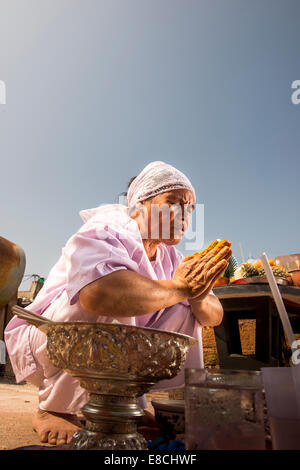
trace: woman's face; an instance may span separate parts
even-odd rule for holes
[[[189,225],[195,201],[192,192],[187,189],[178,189],[162,193],[150,199],[142,202],[140,207],[142,216],[140,230],[143,238],[158,240],[166,244],[171,245],[178,244],[183,236],[185,231]]]

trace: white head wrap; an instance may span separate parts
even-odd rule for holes
[[[175,189],[187,189],[192,192],[195,200],[196,201],[195,191],[190,181],[183,173],[172,166],[161,161],[154,161],[147,165],[131,184],[128,190],[127,197],[128,205],[130,208],[134,207],[136,203],[165,192]]]

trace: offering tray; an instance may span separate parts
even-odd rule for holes
[[[265,275],[263,276],[255,276],[244,278],[242,279],[247,283],[252,283],[256,284],[260,283],[264,284],[268,284],[268,281],[266,276]],[[287,280],[282,278],[276,277],[275,276],[276,283],[280,285],[290,285],[290,282]]]
[[[138,405],[138,398],[147,392],[156,382],[176,376],[183,367],[189,348],[197,344],[197,340],[187,335],[155,329],[112,323],[68,322],[55,322],[15,305],[12,312],[37,327],[47,335],[47,354],[52,363],[72,375],[89,394],[89,400],[81,410],[86,419],[85,428],[78,431],[73,435],[69,448],[77,450],[147,450],[146,441],[142,435],[137,432],[137,423],[144,413]]]

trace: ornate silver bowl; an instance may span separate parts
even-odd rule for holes
[[[137,432],[137,423],[144,413],[138,405],[138,397],[147,392],[158,381],[176,376],[183,367],[189,348],[197,344],[197,340],[186,335],[161,330],[118,324],[75,322],[52,322],[36,315],[30,319],[28,309],[23,314],[18,307],[14,307],[14,313],[38,327],[47,334],[47,354],[53,364],[57,367],[65,370],[78,380],[82,388],[89,392],[89,400],[81,410],[86,419],[85,428],[74,433],[69,449],[134,450],[147,449],[146,442],[143,436]]]

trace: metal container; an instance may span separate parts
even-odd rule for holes
[[[264,275],[262,276],[255,276],[244,278],[244,279],[247,283],[251,283],[258,284],[256,283],[268,284],[268,281],[266,276]],[[279,278],[280,277],[275,277],[276,283],[280,285],[289,285],[290,283],[287,279]]]
[[[47,335],[47,356],[56,367],[63,369],[79,381],[81,387],[89,393],[89,401],[81,410],[86,419],[85,428],[74,433],[69,448],[76,450],[138,450],[147,449],[146,439],[137,432],[137,423],[144,413],[138,404],[138,398],[149,391],[152,386],[159,381],[175,377],[183,367],[190,347],[199,343],[196,339],[187,335],[156,329],[126,325],[119,323],[55,322],[15,305],[13,313],[38,328]]]
[[[298,269],[290,271],[291,277],[292,277],[293,285],[297,287],[300,287],[300,269]]]
[[[300,269],[300,254],[291,254],[287,255],[278,256],[275,258],[275,262],[285,267],[289,272]]]
[[[214,369],[185,369],[185,446],[187,450],[265,450],[265,438],[261,373],[257,371]]]
[[[178,435],[184,434],[185,428],[185,400],[152,400],[151,403],[155,411],[155,418],[161,427],[164,434],[170,436],[168,437],[174,438]]]
[[[143,414],[137,403],[138,397],[146,393],[156,382],[176,376],[183,367],[189,348],[197,344],[197,340],[186,335],[166,331],[120,324],[74,322],[58,323],[47,325],[47,354],[54,365],[67,371],[80,382],[81,387],[88,391],[90,397],[88,402],[81,410],[86,419],[85,429],[77,431],[74,435],[70,444],[70,449],[135,450],[147,449],[146,442],[143,436],[137,432],[137,422]]]
[[[16,293],[24,275],[26,260],[25,254],[22,248],[14,243],[0,236],[0,308],[5,306],[12,298]]]

